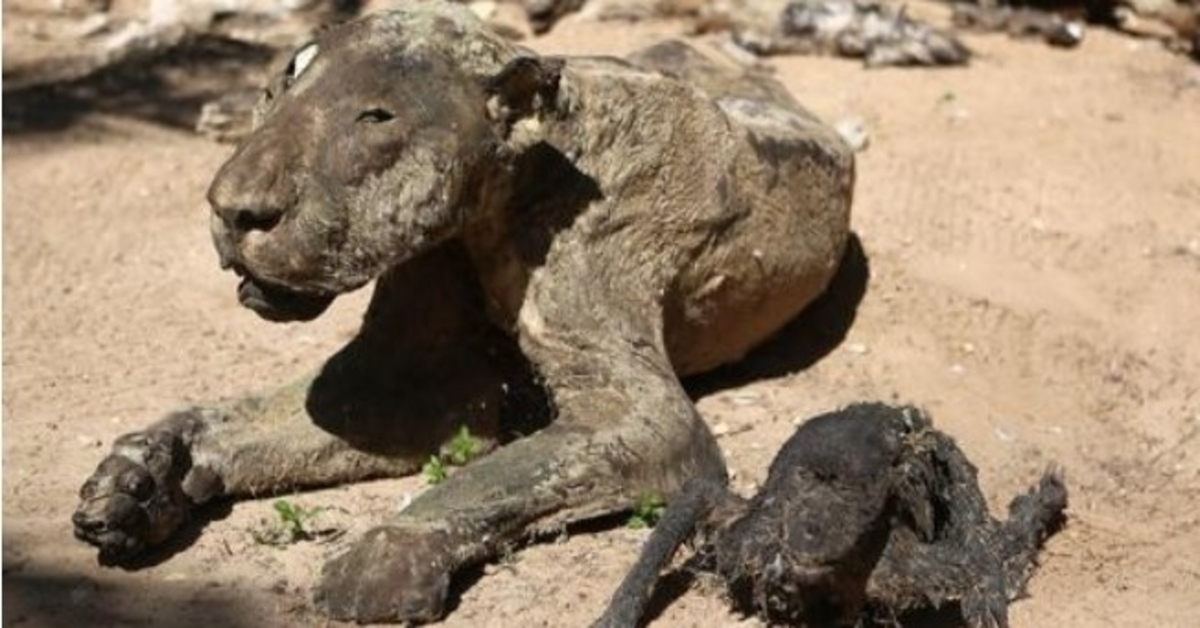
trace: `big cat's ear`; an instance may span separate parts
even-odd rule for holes
[[[563,60],[558,58],[531,56],[521,56],[509,62],[495,75],[487,79],[484,89],[487,96],[487,112],[490,119],[502,127],[506,135],[517,121],[533,116],[552,108],[557,97]]]

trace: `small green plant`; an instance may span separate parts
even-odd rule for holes
[[[654,527],[662,517],[666,507],[665,501],[657,495],[647,495],[638,499],[630,516],[626,523],[627,527],[631,529],[641,529]]]
[[[428,484],[433,485],[439,484],[447,478],[447,471],[442,459],[439,455],[434,455],[422,466],[422,475]]]
[[[445,480],[448,475],[447,466],[462,466],[483,454],[486,446],[483,440],[471,434],[468,427],[463,425],[455,434],[438,455],[431,456],[429,460],[422,466],[422,475],[429,484],[437,484]]]
[[[313,522],[325,509],[321,507],[305,508],[295,504],[286,499],[278,499],[272,504],[277,518],[274,522],[264,522],[260,528],[251,532],[257,542],[268,545],[283,546],[304,540],[311,540],[321,535],[327,534],[329,530],[315,530],[312,526]]]
[[[481,455],[485,447],[484,441],[472,435],[467,426],[463,425],[450,441],[449,446],[448,462],[456,466],[462,466]]]
[[[957,95],[952,91],[948,91],[943,93],[939,100],[943,104],[948,104],[953,102],[957,100]]]

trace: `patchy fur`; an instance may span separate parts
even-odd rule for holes
[[[504,446],[428,490],[328,565],[316,599],[332,617],[362,621],[431,620],[443,615],[448,576],[524,534],[627,507],[640,495],[673,493],[690,477],[723,478],[724,460],[677,378],[741,358],[819,295],[836,270],[846,242],[854,174],[850,150],[772,80],[726,68],[675,42],[627,58],[544,58],[520,51],[482,26],[467,10],[448,3],[416,2],[322,32],[267,88],[253,131],[219,172],[209,191],[213,237],[223,266],[240,275],[239,300],[270,320],[302,320],[318,316],[337,295],[375,281],[374,296],[358,335],[312,376],[264,396],[184,411],[123,439],[82,490],[75,533],[98,546],[104,561],[125,562],[168,537],[197,505],[218,496],[242,496],[411,473],[462,425],[494,442],[511,433],[498,422],[515,397],[543,394],[552,424]]]
[[[868,619],[895,626],[906,611],[958,604],[966,625],[978,628],[1007,627],[1007,603],[1022,594],[1043,541],[1061,525],[1068,495],[1059,474],[1047,473],[1036,487],[1011,501],[1007,522],[990,517],[973,466],[950,438],[936,430],[920,410],[862,403],[807,421],[787,442],[773,462],[762,490],[748,501],[731,494],[725,486],[703,478],[689,482],[672,503],[596,627],[613,628],[637,626],[658,574],[681,543],[700,530],[705,538],[693,563],[717,572],[726,583],[734,606],[748,614],[757,614],[773,625],[860,625]]]

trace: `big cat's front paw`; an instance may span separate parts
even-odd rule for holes
[[[365,623],[388,622],[428,622],[442,618],[453,565],[451,546],[446,533],[411,530],[397,527],[381,526],[367,532],[349,551],[326,564],[321,583],[315,595],[316,605],[331,618]]]
[[[206,468],[193,466],[191,455],[181,429],[190,427],[194,417],[181,413],[156,427],[122,436],[114,443],[112,453],[102,461],[80,490],[80,502],[73,516],[75,536],[98,547],[100,563],[108,565],[126,564],[149,548],[165,541],[187,520],[195,506],[219,491],[219,479]]]

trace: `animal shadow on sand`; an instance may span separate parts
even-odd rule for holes
[[[772,338],[751,352],[741,361],[686,379],[683,384],[693,399],[698,399],[724,389],[742,386],[757,380],[776,378],[808,368],[836,349],[844,340],[854,322],[858,307],[867,292],[870,276],[870,265],[860,239],[853,231],[849,236],[838,271],[822,294]]]
[[[202,106],[231,92],[257,88],[276,53],[270,47],[213,35],[196,34],[187,38],[177,46],[149,59],[139,58],[122,61],[79,79],[4,91],[3,123],[5,136],[64,131],[91,114],[100,113],[136,119],[179,130],[194,131]]]

